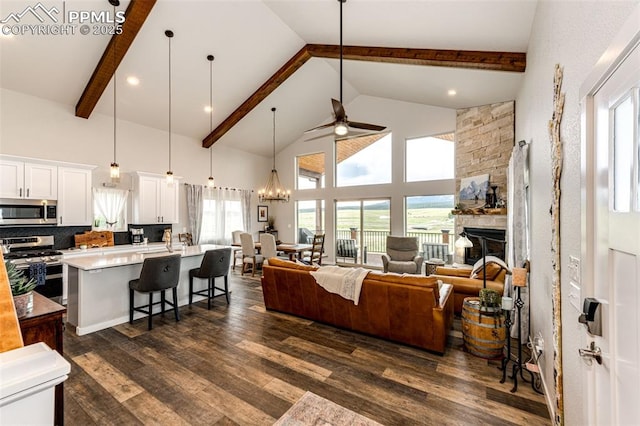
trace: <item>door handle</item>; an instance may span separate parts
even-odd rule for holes
[[[602,363],[601,349],[599,347],[595,346],[595,342],[591,341],[589,348],[585,349],[582,348],[578,349],[579,355],[583,358],[587,360],[590,366],[594,359],[600,366]]]

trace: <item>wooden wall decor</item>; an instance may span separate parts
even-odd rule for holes
[[[552,288],[553,322],[554,368],[555,401],[556,403],[554,425],[564,425],[563,400],[562,348],[561,298],[560,253],[561,248],[560,229],[560,221],[561,179],[563,164],[563,150],[560,129],[565,99],[565,93],[561,92],[563,69],[560,65],[556,63],[554,77],[554,86],[553,113],[549,125],[549,132],[551,144],[551,167],[553,187],[552,200],[550,212],[552,219],[551,240],[552,262]]]

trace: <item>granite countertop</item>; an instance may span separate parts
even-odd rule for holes
[[[175,245],[173,252],[169,252],[163,243],[157,243],[144,246],[131,246],[137,250],[133,251],[119,252],[109,252],[109,250],[98,252],[99,249],[88,249],[82,252],[88,255],[76,256],[62,259],[62,263],[72,267],[87,271],[142,263],[147,258],[165,256],[173,254],[180,254],[184,257],[203,255],[208,250],[219,248],[229,247],[227,246],[206,244],[202,245],[189,246]],[[73,252],[80,252],[80,250],[73,250]]]

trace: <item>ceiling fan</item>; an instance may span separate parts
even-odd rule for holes
[[[350,128],[362,129],[372,131],[383,131],[387,126],[352,121],[348,120],[345,110],[342,103],[343,95],[343,30],[342,7],[346,0],[337,0],[340,4],[340,100],[331,99],[332,102],[333,112],[335,120],[330,123],[324,124],[308,130],[304,133],[310,132],[329,127],[333,127],[336,136],[344,136],[348,134]]]

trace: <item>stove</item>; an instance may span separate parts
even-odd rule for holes
[[[36,287],[36,291],[44,295],[57,301],[61,301],[62,297],[62,262],[61,264],[62,253],[54,249],[54,236],[29,236],[27,237],[11,237],[0,240],[0,244],[9,249],[9,252],[2,254],[5,260],[15,265],[17,269],[23,270],[28,277],[30,270],[30,264],[43,263],[46,265],[46,277],[45,284],[40,286]]]

